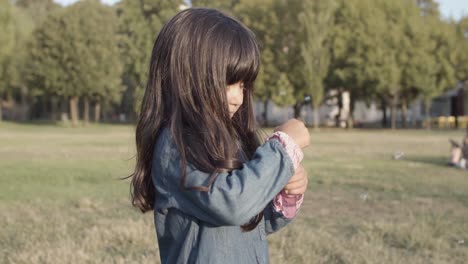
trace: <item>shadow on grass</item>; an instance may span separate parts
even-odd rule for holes
[[[445,167],[450,167],[446,164],[448,163],[448,158],[450,157],[444,156],[407,156],[403,158],[403,161],[411,162],[422,163],[430,165]]]

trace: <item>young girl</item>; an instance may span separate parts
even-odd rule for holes
[[[266,235],[275,232],[290,222],[297,212],[307,186],[307,175],[300,163],[302,156],[301,148],[309,145],[309,134],[303,123],[296,120],[290,120],[276,129],[274,134],[262,145],[257,135],[253,109],[253,83],[257,76],[259,65],[259,51],[253,33],[237,21],[215,10],[198,8],[184,10],[171,19],[162,29],[155,42],[151,58],[148,82],[142,104],[136,132],[137,162],[132,181],[132,203],[144,212],[154,210],[154,219],[162,263],[268,263],[268,248]]]

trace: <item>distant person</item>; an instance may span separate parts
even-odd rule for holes
[[[461,146],[459,143],[452,139],[449,140],[451,144],[451,158],[449,164],[449,165],[458,167],[463,169],[467,169],[468,151],[468,135],[466,135],[463,140]]]
[[[238,21],[216,10],[199,8],[189,8],[179,13],[163,26],[154,44],[150,64],[148,81],[143,99],[136,132],[137,162],[132,178],[132,204],[144,212],[153,210],[161,263],[269,263],[267,236],[287,225],[295,217],[307,188],[307,174],[300,164],[303,154],[301,149],[309,145],[310,135],[302,122],[292,119],[277,128],[263,145],[258,135],[253,110],[253,84],[258,74],[260,61],[258,45],[253,33]]]

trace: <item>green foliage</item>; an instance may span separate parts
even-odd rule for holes
[[[8,65],[11,60],[11,55],[15,45],[15,25],[14,21],[13,8],[8,0],[0,0],[0,36],[1,34],[0,43],[0,96],[2,96],[2,92],[6,90],[7,83],[3,80],[8,77]]]
[[[278,82],[277,83],[278,90],[277,93],[273,94],[271,98],[273,102],[275,102],[278,106],[283,107],[289,106],[295,103],[294,90],[294,88],[288,78],[287,74],[285,73],[280,73]]]
[[[454,76],[453,67],[455,55],[453,27],[440,19],[437,4],[433,1],[408,1],[404,0],[388,1],[355,0],[349,1],[341,0],[335,16],[335,22],[332,35],[332,57],[327,82],[328,87],[341,87],[350,91],[353,99],[365,99],[379,98],[384,101],[391,101],[392,109],[397,106],[399,97],[403,97],[407,102],[419,96],[423,96],[428,102],[454,84]]]
[[[15,7],[16,6],[25,12],[27,16],[37,24],[39,24],[46,18],[48,14],[57,10],[60,9],[60,5],[59,5],[52,0],[14,0]]]
[[[279,70],[275,67],[274,60],[274,56],[273,52],[269,49],[264,49],[261,55],[261,67],[256,82],[254,94],[258,100],[264,101],[269,100],[275,92],[277,87],[276,78]]]
[[[422,12],[422,15],[425,16],[438,17],[440,16],[439,5],[436,1],[432,0],[417,0],[416,3]]]
[[[297,27],[290,18],[297,16],[290,13],[300,9],[299,5],[300,1],[264,0],[246,1],[241,0],[236,3],[233,11],[235,16],[239,17],[241,21],[255,33],[260,45],[261,53],[261,66],[259,75],[256,82],[255,94],[256,98],[262,101],[271,100],[276,104],[282,106],[292,105],[297,88],[294,84],[298,79],[294,77],[294,71],[292,70],[295,60],[291,59],[297,48],[294,38],[296,34],[293,29],[297,31]],[[290,23],[282,23],[286,20],[290,21]]]
[[[4,79],[9,87],[12,89],[22,89],[21,93],[26,92],[33,96],[41,95],[44,92],[34,86],[36,85],[28,85],[28,81],[30,78],[30,73],[28,68],[30,61],[30,52],[32,37],[32,33],[37,26],[41,25],[49,13],[59,10],[60,6],[51,0],[14,0],[15,26],[15,46],[11,56],[12,58],[9,63],[7,78]]]
[[[428,105],[433,98],[439,95],[445,90],[454,86],[456,82],[455,70],[454,65],[456,62],[456,37],[455,28],[451,25],[441,21],[439,17],[435,15],[427,15],[422,18],[425,25],[423,27],[426,31],[426,36],[423,44],[417,48],[423,50],[423,54],[413,59],[418,62],[417,68],[420,70],[413,73],[415,81],[414,84],[419,89],[420,93]]]
[[[348,90],[351,95],[351,102],[358,100],[380,100],[383,109],[389,104],[395,109],[401,102],[405,104],[420,97],[430,105],[432,99],[454,85],[457,80],[468,81],[468,17],[456,22],[442,21],[436,0],[336,0],[330,1],[308,0],[193,0],[191,5],[217,8],[239,19],[255,33],[260,44],[261,65],[254,96],[264,102],[271,100],[278,105],[285,106],[295,104],[296,110],[303,104],[304,94],[310,94],[315,107],[319,106],[327,89]],[[51,95],[61,97],[78,96],[105,103],[121,104],[120,112],[133,113],[137,112],[139,98],[143,95],[153,43],[162,25],[180,10],[184,0],[123,0],[112,7],[102,5],[96,0],[85,0],[64,8],[49,0],[0,0],[0,96],[18,93],[18,88],[27,88],[30,96]],[[123,93],[121,82],[126,86]]]
[[[165,22],[166,22],[179,11],[179,7],[183,4],[183,0],[173,0],[169,1],[161,0],[154,1],[150,0],[135,1],[131,0],[123,0],[117,4],[117,12],[119,19],[119,30],[120,39],[119,44],[124,65],[124,77],[127,88],[127,94],[131,95],[127,98],[130,112],[137,112],[139,108],[137,101],[141,99],[148,75],[149,63],[153,45],[157,35]]]
[[[60,35],[61,33],[61,25],[63,25],[62,19],[64,10],[49,15],[39,27],[34,30],[33,35],[33,41],[30,49],[29,78],[31,83],[46,93],[60,95],[65,94],[64,89],[68,88],[67,76],[71,63],[67,61],[68,57],[63,39]]]
[[[105,97],[112,100],[118,98],[121,90],[120,85],[120,78],[122,70],[117,44],[116,31],[117,19],[112,8],[93,0],[79,2],[59,12],[55,12],[45,19],[44,23],[35,30],[33,46],[31,50],[31,58],[30,69],[33,83],[40,86],[45,92],[61,96],[88,96]]]
[[[118,40],[117,33],[118,20],[113,8],[104,5],[94,0],[88,0],[76,4],[70,7],[68,15],[71,19],[70,24],[73,32],[78,32],[72,35],[76,38],[76,42],[70,45],[78,56],[76,59],[75,66],[78,71],[76,73],[80,80],[83,91],[82,95],[88,97],[98,99],[102,98],[107,101],[116,102],[119,100],[122,89],[121,83],[122,65],[117,44]]]
[[[193,0],[191,1],[192,7],[199,7],[214,8],[223,11],[227,13],[231,13],[232,15],[232,12],[236,6],[241,0]]]
[[[330,33],[331,59],[328,75],[326,79],[327,86],[331,88],[342,88],[347,90],[351,93],[352,99],[361,98],[368,98],[375,94],[376,81],[374,80],[375,74],[381,74],[374,62],[378,53],[376,47],[381,43],[376,43],[380,37],[380,32],[384,31],[384,27],[383,20],[380,18],[381,12],[373,6],[373,1],[367,0],[355,0],[351,1],[339,0],[334,19],[334,23]]]
[[[456,76],[458,80],[464,81],[468,81],[468,15],[459,21],[456,26],[456,55],[455,64]]]
[[[329,35],[329,29],[333,26],[334,1],[320,1],[308,0],[304,2],[304,11],[299,15],[301,24],[303,28],[305,38],[301,45],[301,52],[304,63],[302,72],[306,85],[305,91],[311,95],[314,108],[319,106],[323,99],[324,93],[324,79],[327,75],[330,62]]]

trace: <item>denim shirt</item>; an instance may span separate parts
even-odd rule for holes
[[[294,172],[292,161],[281,143],[275,140],[269,140],[257,149],[252,159],[243,164],[242,168],[227,172],[219,173],[208,192],[185,190],[180,187],[181,167],[179,153],[172,139],[169,129],[165,128],[161,131],[154,148],[152,171],[152,178],[156,193],[154,208],[154,220],[159,247],[161,263],[221,263],[225,264],[234,263],[269,263],[268,243],[265,236],[281,229],[291,221],[273,209],[272,200],[284,187]],[[206,186],[210,174],[196,169],[193,165],[188,164],[186,171],[186,186]],[[254,230],[244,233],[239,227],[263,210],[264,218]]]

